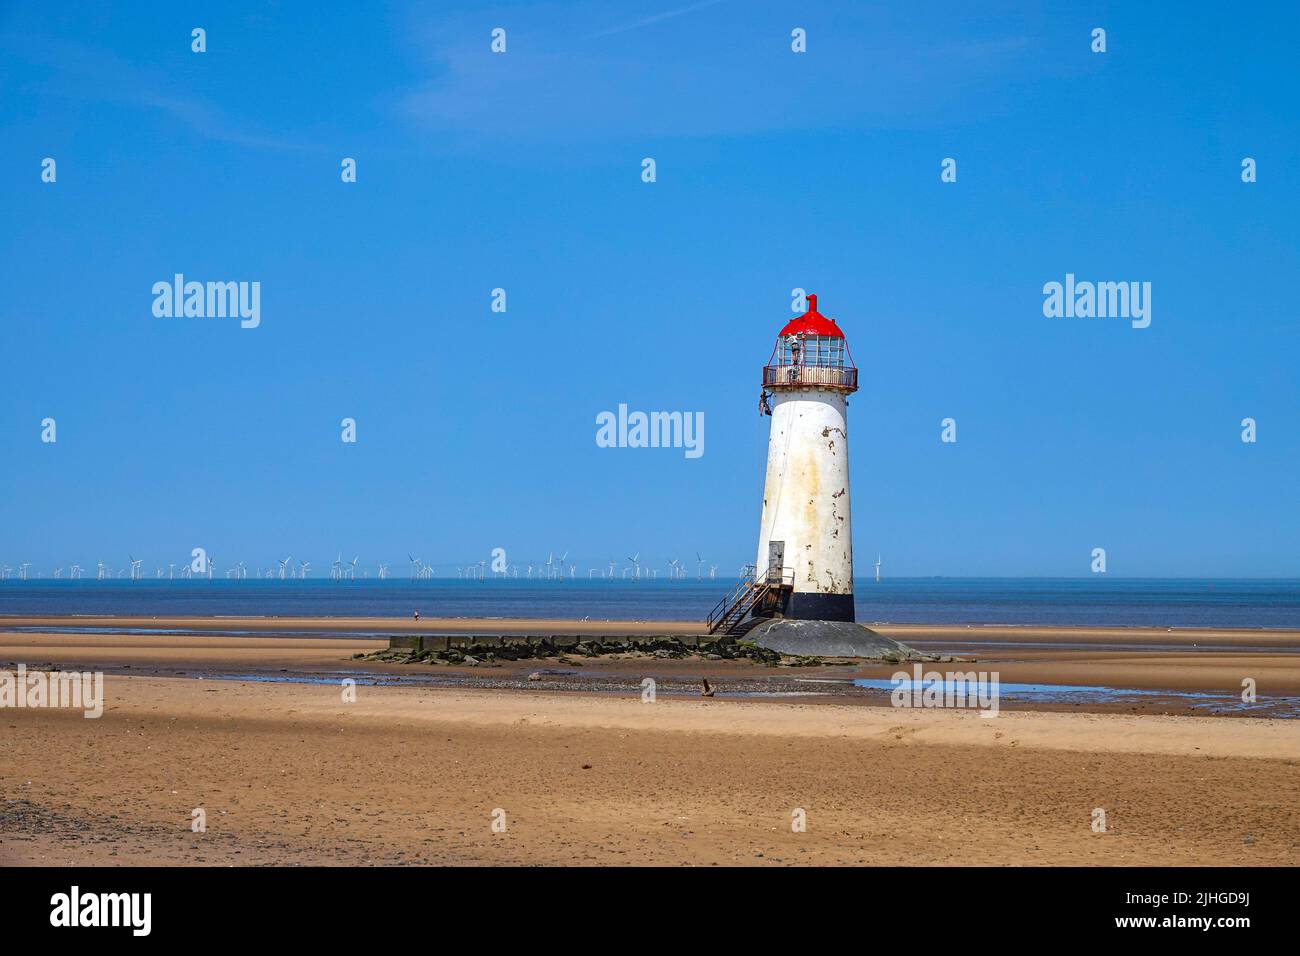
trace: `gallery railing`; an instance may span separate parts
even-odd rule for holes
[[[856,390],[858,386],[858,370],[853,367],[806,365],[770,365],[763,368],[763,387],[796,386],[800,385],[851,390]]]

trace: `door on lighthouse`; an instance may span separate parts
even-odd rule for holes
[[[768,580],[775,578],[779,582],[782,578],[782,574],[784,550],[784,541],[769,541]]]

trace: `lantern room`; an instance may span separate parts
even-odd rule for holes
[[[857,390],[857,370],[848,349],[846,338],[835,322],[817,311],[817,296],[811,293],[807,297],[808,310],[788,323],[779,334],[771,357],[763,372],[763,387],[784,389],[795,388],[828,388],[850,393]]]

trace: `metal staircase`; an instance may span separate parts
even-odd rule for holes
[[[727,596],[722,599],[709,615],[707,621],[708,633],[713,634],[720,631],[729,635],[742,634],[754,625],[745,618],[773,591],[790,589],[794,571],[784,571],[779,567],[769,568],[762,576],[756,575],[756,566],[746,566],[738,583]]]

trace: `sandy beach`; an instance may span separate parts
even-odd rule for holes
[[[268,636],[217,636],[185,620],[140,626],[192,629],[196,634],[17,633],[12,618],[0,628],[0,666],[105,670],[105,714],[95,721],[67,709],[0,710],[6,745],[0,763],[0,864],[595,864],[1300,864],[1300,720],[1191,715],[1159,700],[1141,707],[1022,707],[985,719],[970,711],[901,710],[844,695],[699,698],[692,688],[703,670],[725,691],[888,673],[880,665],[768,668],[741,661],[597,659],[571,669],[598,691],[572,677],[529,683],[536,661],[486,669],[391,665],[352,659],[386,644],[347,633],[376,630],[374,620],[323,627],[298,621],[243,627]],[[1232,690],[1247,670],[1271,693],[1296,693],[1296,633],[1153,634],[1072,632],[1036,635],[1008,650],[1005,632],[989,635],[977,664],[1029,679]],[[975,641],[977,636],[909,628],[912,642]],[[654,703],[642,703],[638,680],[653,674],[665,689]],[[344,702],[340,681],[357,675],[356,701]],[[1107,833],[1091,829],[1095,808],[1106,810]],[[207,832],[191,832],[192,811],[206,813]],[[276,637],[274,632],[314,630],[318,637]],[[790,827],[799,809],[808,821],[804,833]],[[411,682],[437,674],[444,686]],[[422,627],[483,626],[426,621]]]

